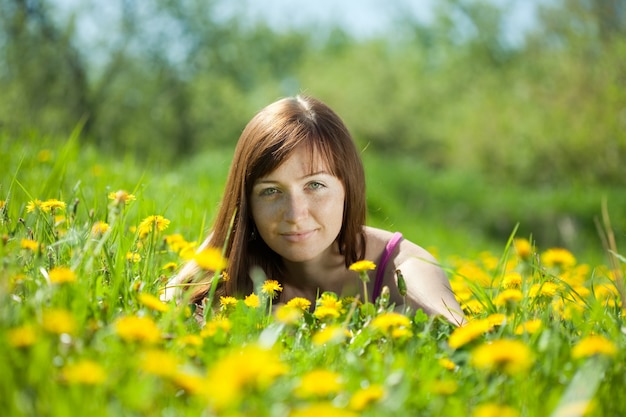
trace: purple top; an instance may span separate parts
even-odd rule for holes
[[[402,233],[396,232],[389,241],[386,246],[382,254],[381,259],[377,267],[372,300],[373,299],[374,301],[381,295],[384,273],[384,272],[392,254],[400,242],[402,238]]]

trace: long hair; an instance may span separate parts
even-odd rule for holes
[[[311,154],[320,157],[331,173],[341,181],[345,190],[343,222],[337,240],[340,252],[345,258],[346,267],[365,256],[365,241],[363,228],[366,214],[365,181],[362,162],[349,131],[336,113],[321,101],[307,96],[296,96],[282,99],[267,106],[254,116],[244,129],[237,144],[225,187],[224,195],[211,232],[206,243],[209,247],[223,248],[228,262],[227,272],[230,279],[219,283],[218,294],[240,296],[250,294],[254,288],[250,273],[253,267],[260,267],[269,279],[281,280],[282,268],[282,259],[266,245],[260,237],[252,238],[255,227],[251,214],[250,197],[255,181],[273,171],[289,158],[294,150],[301,145],[306,146]],[[190,281],[198,271],[197,267],[190,265],[181,271],[181,281]],[[206,286],[196,287],[191,299],[197,301],[203,298],[208,288],[208,282]],[[213,275],[207,273],[203,280],[207,280]]]

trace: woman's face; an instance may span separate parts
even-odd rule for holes
[[[268,246],[286,260],[293,262],[302,262],[318,259],[331,249],[342,227],[345,195],[344,186],[338,178],[330,174],[326,165],[320,158],[313,158],[306,147],[301,146],[296,148],[290,157],[275,170],[266,176],[260,178],[254,183],[250,200],[253,218],[260,236]]]

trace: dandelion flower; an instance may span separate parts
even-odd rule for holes
[[[267,295],[271,298],[274,298],[277,294],[278,293],[282,291],[283,289],[281,285],[278,281],[274,280],[267,280],[262,284],[261,291],[261,292]]]
[[[308,405],[295,409],[287,417],[317,417],[321,416],[328,417],[358,417],[359,414],[351,410],[339,408],[328,402],[321,402]]]
[[[221,251],[217,248],[212,247],[208,247],[194,255],[193,259],[199,267],[205,270],[212,271],[221,271],[227,267],[227,261],[222,255]]]
[[[515,288],[508,288],[496,295],[494,299],[494,304],[497,306],[505,306],[510,304],[514,304],[520,302],[523,298],[523,293],[519,289]]]
[[[285,304],[286,305],[280,305],[274,312],[274,316],[277,321],[289,325],[298,323],[303,316],[303,311],[299,309],[289,305]]]
[[[139,224],[138,229],[139,236],[142,238],[153,232],[161,232],[165,230],[170,225],[170,220],[167,219],[160,215],[151,215],[147,217]]]
[[[39,250],[40,246],[39,242],[29,239],[22,239],[20,244],[21,248],[29,250],[35,252]]]
[[[517,326],[514,333],[520,335],[526,333],[533,334],[540,330],[543,324],[541,319],[534,319],[525,322]]]
[[[285,304],[288,306],[293,307],[299,309],[303,311],[307,311],[310,307],[312,302],[305,298],[301,297],[294,297]]]
[[[300,397],[325,397],[330,395],[339,393],[343,387],[343,383],[341,379],[341,375],[335,372],[323,369],[316,369],[302,376],[299,386],[296,388],[295,393]]]
[[[221,317],[217,317],[206,323],[200,333],[200,336],[204,338],[208,337],[212,337],[221,332],[228,333],[232,327],[232,322],[227,318]]]
[[[103,367],[95,361],[83,359],[73,364],[66,365],[62,370],[61,374],[63,381],[70,384],[99,385],[106,381],[106,373]]]
[[[526,239],[520,238],[516,238],[513,242],[514,247],[518,257],[525,260],[530,258],[532,254],[533,250],[531,243]]]
[[[129,262],[133,263],[137,263],[141,261],[141,256],[139,253],[135,252],[130,252],[130,251],[126,253],[126,258]]]
[[[509,289],[513,289],[513,288],[517,289],[521,287],[522,281],[522,275],[518,272],[512,271],[506,273],[503,278],[501,283],[502,287]]]
[[[27,204],[26,209],[27,213],[29,213],[33,212],[38,209],[42,211],[50,210],[48,209],[44,209],[42,201],[35,199],[36,200],[29,201]]]
[[[222,309],[223,310],[227,311],[233,309],[237,306],[238,301],[235,297],[229,296],[221,296],[219,302],[220,300],[220,305]]]
[[[430,386],[430,391],[435,394],[440,395],[451,395],[455,393],[458,389],[458,383],[454,380],[446,379],[437,380],[433,381],[431,388]]]
[[[560,248],[551,248],[542,253],[541,258],[542,263],[547,267],[558,267],[562,269],[566,269],[572,267],[576,264],[576,259],[572,253],[566,249]]]
[[[158,349],[151,349],[143,352],[140,357],[139,368],[143,371],[149,374],[165,377],[171,377],[176,373],[179,365],[178,357],[169,352]]]
[[[109,230],[109,224],[105,222],[101,221],[98,221],[93,224],[91,231],[92,236],[97,237],[101,236]]]
[[[52,269],[48,272],[48,276],[51,284],[55,284],[72,283],[77,280],[76,275],[70,268],[64,267],[57,267]]]
[[[476,368],[491,371],[497,371],[501,370],[510,375],[517,374],[526,371],[533,364],[532,354],[530,348],[522,342],[514,340],[501,339],[492,342],[483,344],[472,351],[471,358],[471,362]]]
[[[41,203],[41,207],[43,211],[48,212],[52,211],[53,212],[56,210],[65,210],[66,206],[66,202],[60,201],[56,199],[51,199]]]
[[[42,328],[49,333],[58,334],[74,334],[76,330],[77,324],[75,319],[71,312],[64,309],[50,309],[43,312],[42,319]]]
[[[244,298],[244,304],[249,307],[252,308],[256,308],[260,306],[260,300],[257,294],[253,293],[250,294]]]
[[[448,343],[451,348],[456,349],[476,339],[491,330],[494,326],[487,319],[477,319],[469,322],[461,327],[457,327],[452,333],[449,338]]]
[[[321,346],[332,343],[337,343],[342,342],[345,338],[350,336],[349,332],[341,326],[337,325],[331,325],[323,328],[319,331],[314,334],[312,338],[312,343],[317,346]]]
[[[611,340],[599,335],[592,335],[584,338],[577,343],[574,347],[571,354],[574,359],[590,357],[595,355],[614,356],[617,354],[617,347]]]
[[[349,269],[353,271],[360,272],[365,272],[370,270],[374,270],[376,268],[376,264],[368,260],[362,260],[354,263],[349,266]]]
[[[115,330],[119,337],[128,342],[134,342],[155,343],[159,341],[161,337],[161,333],[156,324],[150,317],[126,316],[118,319],[115,323]]]
[[[447,358],[440,358],[438,361],[439,365],[448,370],[452,370],[456,369],[456,363],[451,360]]]
[[[161,269],[164,270],[174,270],[177,268],[178,264],[175,262],[169,262],[164,265],[163,265]]]
[[[164,237],[164,239],[170,250],[175,253],[179,253],[183,249],[187,247],[188,243],[181,234],[171,234],[173,235],[168,235]]]
[[[340,316],[340,312],[337,308],[333,307],[322,306],[318,306],[313,313],[315,317],[322,320],[325,319],[330,319],[337,318]]]
[[[517,410],[509,406],[492,403],[485,403],[477,406],[474,410],[471,416],[474,417],[517,417],[520,415]]]
[[[386,312],[375,317],[371,324],[375,328],[385,333],[389,332],[391,330],[396,329],[400,327],[410,327],[411,323],[410,319],[406,316],[402,314],[394,312]]]
[[[359,390],[352,395],[349,405],[350,409],[357,411],[362,411],[372,404],[382,399],[386,395],[385,391],[383,387],[379,385],[373,385],[366,387]]]
[[[151,294],[145,293],[141,293],[137,296],[140,303],[151,310],[161,312],[166,312],[169,310],[169,306],[163,302],[158,298]]]
[[[18,348],[22,348],[26,347],[31,346],[36,342],[37,336],[34,327],[31,325],[24,325],[19,327],[13,328],[8,331],[8,339],[9,345]]]
[[[321,297],[317,299],[317,307],[326,307],[335,309],[339,311],[343,308],[343,304],[341,300],[339,300],[336,294],[330,292],[326,292],[321,295]]]
[[[126,191],[122,190],[117,190],[119,191],[109,193],[108,198],[113,201],[113,203],[117,205],[124,204],[131,201],[133,201],[137,198],[132,194],[130,194]]]
[[[529,297],[534,298],[540,297],[551,298],[555,296],[560,287],[555,283],[548,281],[541,283],[533,284],[529,290]]]

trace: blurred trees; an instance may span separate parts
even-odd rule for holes
[[[388,36],[357,40],[338,28],[274,29],[246,18],[245,8],[231,15],[223,13],[224,0],[93,1],[62,7],[50,0],[3,0],[0,4],[0,128],[16,137],[29,129],[64,137],[82,120],[86,121],[82,138],[112,152],[132,151],[139,155],[182,156],[215,146],[232,146],[246,122],[257,109],[281,96],[303,92],[319,96],[331,104],[346,120],[360,145],[386,154],[412,154],[430,168],[456,169],[481,175],[494,182],[511,181],[529,185],[569,183],[623,185],[622,161],[626,159],[626,36],[626,8],[624,0],[565,0],[543,7],[533,30],[519,44],[508,41],[507,10],[513,3],[472,0],[438,0],[432,21],[417,22],[404,13]]]

